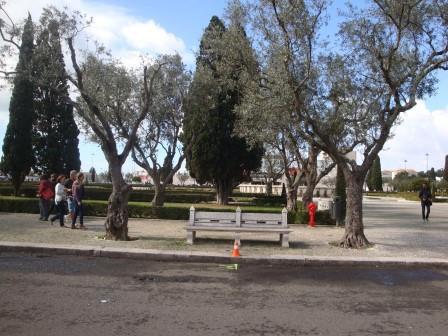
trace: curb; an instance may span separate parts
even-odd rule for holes
[[[63,255],[97,257],[118,258],[144,260],[179,262],[212,263],[227,263],[271,265],[310,266],[318,267],[325,266],[350,266],[363,267],[367,266],[382,267],[435,267],[448,268],[448,260],[439,258],[404,258],[382,257],[373,258],[357,257],[341,257],[307,256],[300,255],[294,256],[265,256],[261,257],[253,256],[231,257],[221,254],[201,252],[169,251],[129,248],[95,247],[75,245],[56,245],[33,243],[0,242],[0,253],[19,253],[40,254]]]

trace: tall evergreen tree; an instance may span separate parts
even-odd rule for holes
[[[448,155],[446,155],[445,158],[445,163],[443,175],[443,179],[448,182]]]
[[[373,164],[372,169],[372,174],[371,179],[372,179],[371,183],[375,191],[383,191],[383,183],[382,179],[381,166],[380,158],[381,157],[377,156]]]
[[[94,183],[95,183],[96,179],[96,171],[94,167],[90,167],[92,168],[89,170],[91,182]]]
[[[337,219],[337,225],[341,225],[345,220],[346,214],[346,197],[347,199],[346,190],[346,184],[342,169],[338,166],[337,165],[337,170],[335,186],[335,196],[340,198],[339,199],[341,210],[340,216],[337,216],[336,221]]]
[[[3,148],[3,156],[1,162],[1,169],[11,177],[15,193],[17,195],[21,185],[33,164],[34,160],[32,148],[32,128],[34,117],[33,101],[34,89],[34,85],[32,81],[32,62],[34,46],[34,31],[33,24],[30,14],[24,26],[19,55],[19,60],[16,69],[16,76],[13,82],[13,89],[9,107],[9,121],[4,139]]]
[[[34,67],[38,84],[36,90],[35,101],[36,121],[33,128],[33,147],[36,160],[34,170],[40,172],[51,172],[69,174],[70,170],[79,170],[81,164],[79,156],[78,141],[79,130],[74,120],[73,107],[67,103],[68,91],[67,79],[57,22],[51,21],[49,23],[43,22],[44,29],[39,36],[34,55]]]
[[[373,175],[373,165],[369,170],[366,177],[366,181],[367,187],[369,191],[374,191],[374,188],[372,183],[373,181],[372,177]]]
[[[431,181],[435,181],[436,179],[436,175],[434,167],[432,167],[429,172],[428,175],[428,179]]]
[[[262,148],[258,146],[250,147],[244,138],[239,137],[234,134],[235,118],[234,108],[241,101],[242,81],[246,74],[256,72],[256,64],[250,44],[245,35],[244,30],[237,26],[232,26],[228,31],[219,17],[213,16],[201,39],[199,53],[196,63],[196,72],[192,82],[186,102],[186,108],[183,140],[186,150],[187,168],[192,176],[200,183],[213,183],[216,187],[218,204],[226,204],[234,186],[249,177],[250,172],[260,167],[261,163]],[[233,53],[226,42],[230,39],[238,39],[239,53]]]

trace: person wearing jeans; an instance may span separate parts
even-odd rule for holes
[[[49,180],[48,181],[48,176],[44,174],[41,177],[39,185],[38,194],[39,200],[40,216],[39,220],[48,221],[49,211],[51,203],[51,201],[54,196],[53,188]]]
[[[66,201],[67,197],[65,185],[64,186],[65,181],[65,177],[64,175],[60,175],[57,179],[57,183],[55,187],[55,203],[57,211],[57,214],[51,218],[52,225],[54,221],[58,219],[61,227],[64,227],[64,221],[66,205]]]
[[[71,170],[70,173],[69,180],[68,178],[65,182],[65,186],[67,193],[67,202],[68,210],[70,221],[73,219],[74,213],[74,202],[72,194],[72,188],[73,184],[76,180],[77,172],[76,170]]]
[[[428,221],[430,212],[430,208],[432,204],[432,197],[430,189],[427,187],[426,183],[423,183],[422,188],[419,193],[419,197],[421,201],[422,213],[423,222],[424,221]]]
[[[71,228],[74,229],[76,228],[75,224],[78,217],[79,217],[80,229],[87,229],[84,225],[83,216],[83,206],[82,202],[84,197],[84,173],[78,173],[77,178],[72,187],[72,193],[74,204],[74,216],[73,216]]]

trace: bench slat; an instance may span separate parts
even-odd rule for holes
[[[242,213],[242,220],[265,220],[280,221],[283,219],[282,218],[281,214],[261,213]]]
[[[238,232],[258,232],[263,233],[261,232],[272,233],[289,233],[294,231],[290,229],[274,228],[246,228],[240,227],[242,228],[234,227],[223,227],[215,226],[211,227],[205,226],[196,226],[192,227],[187,225],[186,230],[189,231],[217,231]]]
[[[198,219],[222,219],[235,220],[235,215],[234,213],[224,212],[202,212],[200,211],[195,213],[195,218]]]

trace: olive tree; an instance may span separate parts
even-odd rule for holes
[[[152,203],[153,206],[162,206],[164,202],[165,187],[171,183],[175,174],[180,168],[185,157],[179,138],[182,129],[184,113],[183,103],[190,81],[190,75],[186,70],[179,55],[173,56],[167,56],[163,59],[166,64],[160,72],[160,76],[161,80],[157,83],[157,89],[153,99],[150,111],[146,116],[141,125],[137,133],[137,138],[134,144],[132,155],[133,160],[151,176],[154,185],[155,193]]]
[[[264,59],[275,59],[284,70],[276,74],[291,91],[297,125],[301,125],[300,135],[327,153],[343,172],[347,186],[347,214],[344,234],[340,246],[357,248],[370,245],[364,234],[362,211],[362,188],[368,171],[390,135],[391,130],[401,115],[416,105],[416,101],[433,92],[436,88],[435,71],[448,69],[448,6],[446,1],[428,0],[389,1],[385,0],[368,1],[364,7],[360,9],[350,6],[346,17],[340,27],[339,38],[332,41],[338,48],[329,48],[319,34],[326,15],[327,1],[281,0],[267,0],[255,3],[249,12],[254,31],[264,46],[260,57]],[[353,151],[361,154],[357,161],[346,155]]]
[[[70,55],[71,65],[73,72],[68,74],[69,81],[75,90],[77,99],[67,98],[69,103],[73,105],[82,122],[81,126],[91,139],[98,142],[108,163],[112,186],[112,192],[109,198],[107,214],[105,225],[107,239],[120,240],[128,240],[128,200],[131,187],[125,182],[122,172],[122,167],[135,145],[140,125],[150,112],[158,85],[161,80],[161,70],[165,65],[165,57],[160,57],[145,65],[137,72],[129,70],[100,47],[93,51],[85,50],[80,52],[75,46],[75,42],[85,24],[83,18],[77,13],[70,14],[51,7],[44,10],[42,21],[49,20],[56,20],[61,30],[60,34],[65,37]]]
[[[284,167],[281,155],[277,149],[273,146],[265,143],[264,148],[264,154],[262,160],[262,166],[258,172],[262,177],[266,185],[266,195],[271,197],[272,193],[272,187],[284,174]]]

